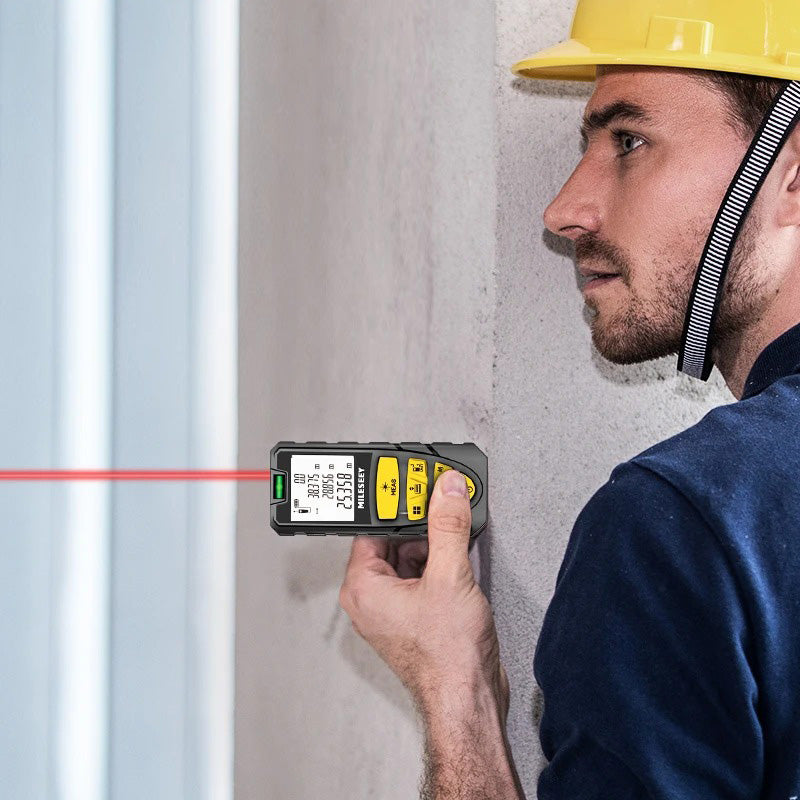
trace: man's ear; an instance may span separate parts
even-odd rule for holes
[[[800,126],[796,126],[786,143],[776,166],[780,171],[780,182],[776,218],[777,224],[782,227],[800,227]]]

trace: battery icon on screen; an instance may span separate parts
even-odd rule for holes
[[[280,474],[275,475],[274,490],[274,499],[284,499],[284,476]]]

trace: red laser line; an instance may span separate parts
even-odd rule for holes
[[[0,480],[15,481],[97,480],[108,480],[165,481],[170,480],[185,481],[208,480],[265,481],[270,479],[270,470],[96,470],[51,470],[27,469],[25,470],[0,470]]]

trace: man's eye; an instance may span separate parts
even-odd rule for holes
[[[637,149],[639,145],[633,145],[637,142],[644,144],[644,139],[626,131],[612,131],[612,134],[617,144],[622,150],[620,157],[623,158],[629,155]]]

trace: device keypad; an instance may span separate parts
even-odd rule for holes
[[[429,487],[439,476],[453,467],[437,461],[433,467],[433,480],[429,483],[427,459],[409,457],[405,462],[405,488],[406,510],[404,514],[409,521],[418,521],[425,518],[428,509]],[[382,456],[378,460],[375,483],[375,491],[378,519],[388,521],[397,519],[400,513],[401,475],[400,464],[398,458]],[[476,490],[474,482],[465,475],[470,501],[474,497]]]

